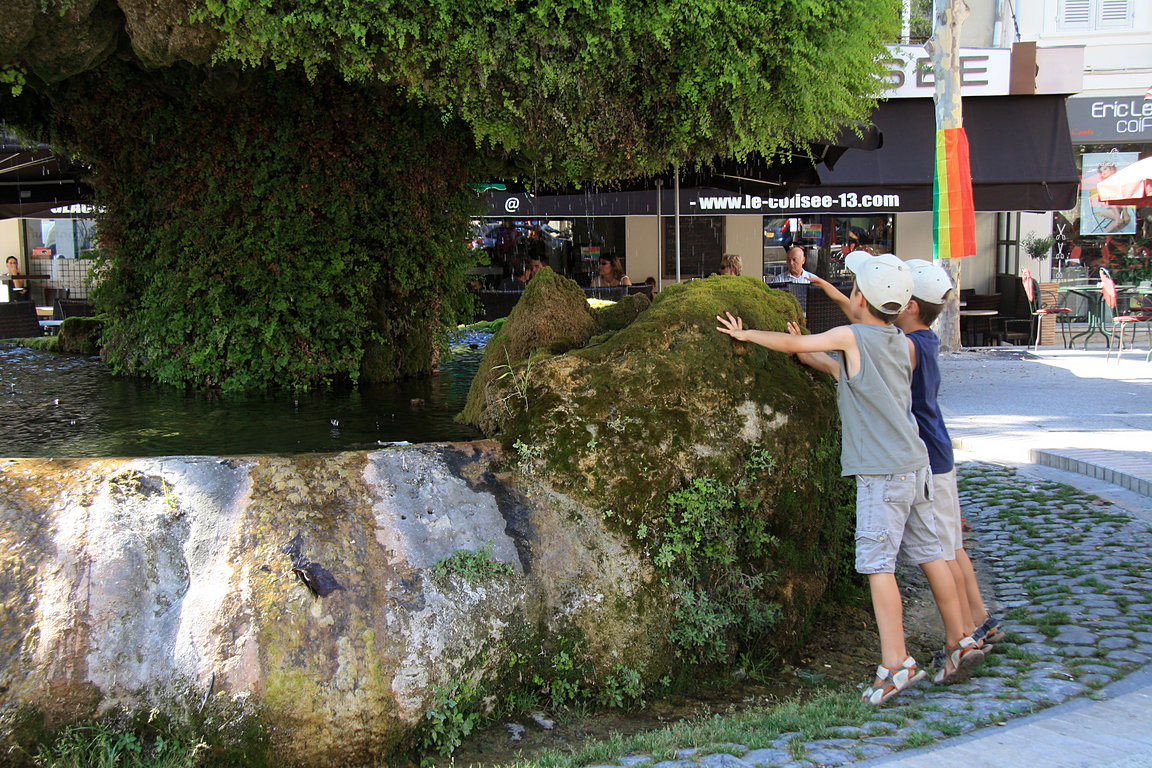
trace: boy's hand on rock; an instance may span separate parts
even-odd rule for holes
[[[748,332],[743,327],[742,318],[734,317],[730,312],[726,312],[724,317],[717,315],[716,319],[722,324],[716,328],[719,331],[726,334],[739,341],[747,341]]]
[[[791,321],[787,325],[787,330],[789,334],[794,335],[803,335],[803,334],[797,322]]]

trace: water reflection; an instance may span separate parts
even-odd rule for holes
[[[179,455],[237,455],[320,452],[372,448],[391,442],[423,442],[478,439],[479,432],[452,419],[462,409],[489,334],[471,334],[461,339],[437,377],[333,392],[225,397],[179,391],[112,376],[98,359],[56,355],[23,348],[0,348],[0,457],[125,457]]]

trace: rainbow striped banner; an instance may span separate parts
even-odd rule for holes
[[[937,129],[936,133],[935,166],[933,197],[934,259],[957,258],[976,254],[974,208],[968,142],[964,128]]]

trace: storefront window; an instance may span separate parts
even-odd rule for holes
[[[1098,278],[1101,266],[1107,268],[1117,282],[1135,284],[1152,279],[1152,208],[1106,205],[1098,198],[1097,187],[1100,181],[1151,153],[1146,145],[1126,145],[1108,146],[1084,145],[1077,160],[1081,173],[1081,187],[1079,205],[1073,210],[1058,212],[1055,217],[1055,234],[1054,264],[1063,278],[1078,277]]]
[[[865,216],[840,216],[829,214],[821,214],[805,217],[782,218],[764,217],[764,276],[779,274],[786,268],[785,259],[786,249],[795,244],[815,252],[816,256],[809,259],[808,269],[829,279],[839,278],[844,272],[844,256],[854,250],[863,249],[876,254],[892,252],[894,247],[896,214],[882,213]]]
[[[49,305],[57,298],[87,298],[89,293],[89,274],[97,248],[95,221],[90,219],[24,219],[25,256],[28,274],[43,276],[32,281],[33,297],[38,303]]]

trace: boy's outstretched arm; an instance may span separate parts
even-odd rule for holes
[[[801,335],[798,326],[795,331],[786,333],[745,329],[741,319],[726,312],[724,317],[718,315],[717,319],[720,323],[717,330],[739,341],[751,342],[776,351],[795,354],[818,353],[842,350],[849,356],[850,362],[853,355],[858,355],[855,338],[849,326],[839,326],[820,334]],[[830,369],[826,367],[827,363],[809,364],[834,376],[839,375],[840,363],[829,356],[823,355],[827,360],[835,366]]]
[[[851,321],[850,306],[850,299],[834,286],[826,280],[817,276],[813,276],[810,280],[811,283],[820,287],[831,300],[836,303],[847,318]]]
[[[840,359],[826,352],[803,352],[796,354],[799,360],[810,367],[830,375],[838,380],[841,369]],[[789,322],[787,327],[790,335],[803,335],[797,323]]]

